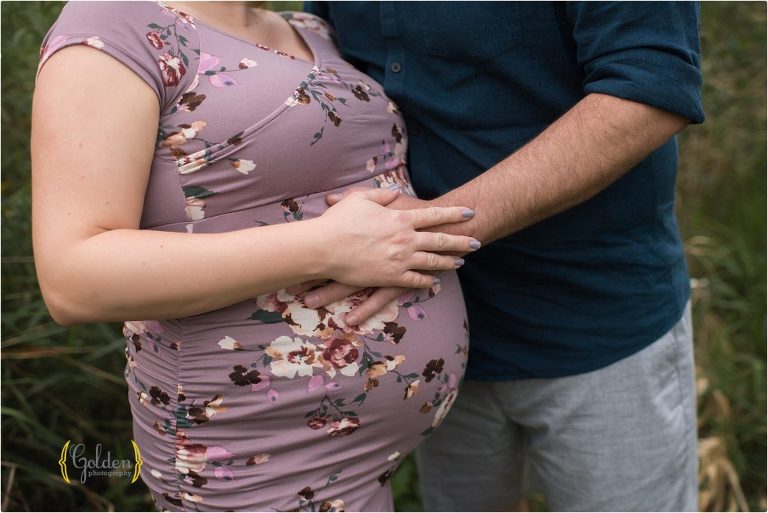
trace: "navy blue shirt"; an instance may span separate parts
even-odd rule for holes
[[[696,124],[704,120],[700,96],[699,5],[691,2],[307,2],[307,8],[331,22],[344,57],[381,83],[406,116],[409,139],[409,168],[419,197],[431,199],[467,182],[499,162],[535,136],[589,93],[602,93],[647,104],[683,115]],[[565,376],[598,369],[644,348],[668,331],[680,318],[689,295],[689,280],[674,212],[677,143],[674,137],[595,197],[571,209],[493,243],[468,256],[459,273],[468,309],[471,338],[467,379],[486,380]]]

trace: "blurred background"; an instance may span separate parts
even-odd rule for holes
[[[706,124],[690,127],[679,137],[681,166],[678,184],[678,213],[693,281],[693,304],[699,404],[700,508],[705,511],[766,511],[766,501],[766,2],[703,2],[701,38]],[[130,458],[131,424],[123,371],[125,365],[124,342],[119,324],[102,324],[63,328],[51,321],[37,287],[30,237],[30,170],[29,159],[30,105],[40,42],[62,7],[62,2],[2,2],[2,340],[2,455],[1,510],[6,511],[136,511],[154,509],[143,483],[130,484],[128,478],[98,479],[67,485],[60,477],[57,461],[64,441],[101,443],[117,458]],[[409,457],[392,480],[398,511],[421,511],[416,468]],[[300,10],[301,2],[270,2],[276,10]],[[531,497],[532,509],[547,510],[542,498]]]

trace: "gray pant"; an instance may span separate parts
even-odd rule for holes
[[[672,330],[642,351],[597,371],[557,379],[533,379],[504,382],[465,382],[445,422],[416,451],[426,511],[505,511],[530,491],[543,491],[551,511],[697,511],[697,431],[690,303],[682,318]]]

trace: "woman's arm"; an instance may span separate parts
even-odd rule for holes
[[[57,322],[68,325],[84,322],[173,318],[205,312],[305,280],[327,278],[362,285],[398,285],[424,287],[432,283],[432,277],[410,269],[454,269],[454,258],[435,255],[432,251],[466,249],[472,239],[416,232],[417,228],[466,219],[466,208],[424,209],[413,215],[383,208],[397,197],[397,192],[374,191],[349,198],[316,219],[276,226],[265,226],[218,234],[186,234],[138,229],[155,143],[159,114],[157,96],[145,82],[114,58],[81,44],[56,52],[40,71],[34,96],[32,140],[33,239],[39,283],[50,312]]]

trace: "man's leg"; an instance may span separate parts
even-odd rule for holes
[[[417,448],[417,457],[423,502],[426,511],[512,511],[523,494],[523,464],[521,430],[507,420],[494,383],[465,381],[452,408],[442,425]]]
[[[642,351],[600,370],[575,376],[549,380],[525,380],[515,384],[514,392],[506,397],[507,409],[514,409],[530,435],[529,462],[544,490],[551,511],[697,511],[697,435],[690,304],[681,321],[666,335]]]

